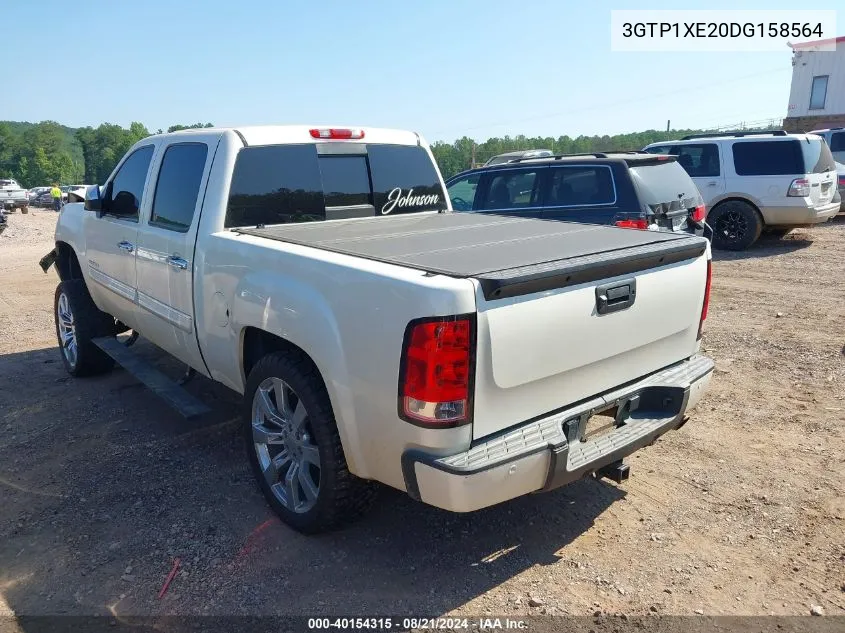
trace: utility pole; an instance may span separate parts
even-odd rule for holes
[[[471,162],[470,169],[474,168],[476,163],[476,145],[473,140],[472,146],[471,157]]]
[[[667,124],[666,131],[669,132],[670,130],[670,125],[671,121],[669,120],[667,120]]]

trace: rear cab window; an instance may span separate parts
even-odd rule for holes
[[[291,144],[283,145],[247,147],[240,150],[234,168],[225,223],[226,228],[316,221],[353,217],[446,210],[447,203],[438,174],[428,152],[422,146],[377,144],[350,144],[339,154],[322,144],[320,151],[317,144]]]

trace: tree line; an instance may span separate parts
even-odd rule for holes
[[[614,150],[626,151],[639,150],[650,143],[681,138],[683,135],[705,132],[706,130],[683,129],[666,131],[654,130],[624,134],[612,135],[579,136],[574,138],[568,136],[548,137],[505,136],[501,138],[491,138],[481,144],[465,136],[451,143],[435,142],[432,146],[432,151],[444,178],[448,178],[462,171],[483,163],[493,156],[510,151],[534,149],[547,149],[556,154],[603,152]]]
[[[68,184],[100,184],[106,181],[117,162],[135,142],[153,133],[163,133],[161,129],[151,132],[142,123],[134,122],[127,128],[105,122],[97,127],[70,128],[53,121],[46,121],[34,124],[25,122],[0,121],[0,177],[13,178],[23,187],[45,186],[53,183]],[[172,125],[166,130],[170,132],[185,129],[212,127],[212,123],[197,123],[189,125]]]
[[[33,123],[0,121],[0,177],[13,177],[26,188],[57,182],[61,184],[103,184],[118,161],[133,144],[152,133],[142,124],[134,121],[127,129],[107,122],[95,127],[70,128],[52,121]],[[491,138],[481,143],[465,136],[451,143],[434,142],[432,151],[445,178],[484,162],[495,155],[514,150],[547,149],[557,154],[598,152],[612,150],[637,150],[650,143],[678,138],[683,135],[703,132],[691,129],[666,131],[655,130],[615,135],[541,137],[511,136]],[[172,125],[167,132],[185,129],[212,127],[212,123],[197,123],[190,125]]]

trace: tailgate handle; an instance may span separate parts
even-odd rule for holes
[[[632,278],[621,282],[617,282],[596,287],[596,308],[597,314],[601,315],[615,312],[629,308],[634,303],[636,295],[636,279]]]

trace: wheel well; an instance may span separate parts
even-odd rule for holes
[[[82,271],[77,257],[72,247],[66,243],[62,242],[57,242],[56,247],[57,258],[55,263],[59,276],[62,281],[77,279],[83,279]]]
[[[246,327],[243,334],[242,355],[242,367],[245,380],[254,366],[261,358],[270,353],[279,352],[301,356],[317,369],[317,374],[322,377],[313,359],[300,347],[281,337],[255,327]]]

